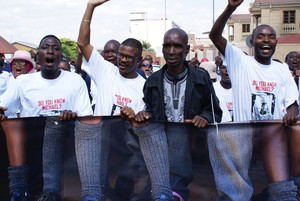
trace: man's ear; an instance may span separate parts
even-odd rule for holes
[[[140,66],[143,58],[141,55],[137,60],[136,65],[137,63],[138,68]]]
[[[251,40],[249,41],[251,46],[253,46],[253,39],[249,39]]]
[[[187,56],[190,50],[190,45],[187,45],[186,52],[186,54]]]

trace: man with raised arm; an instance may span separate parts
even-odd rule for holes
[[[95,83],[97,88],[97,97],[94,116],[100,116],[119,115],[121,112],[123,107],[131,107],[136,112],[141,110],[145,107],[142,98],[142,89],[145,81],[146,80],[136,73],[136,69],[142,58],[142,45],[138,40],[131,38],[124,40],[120,45],[116,54],[117,59],[116,63],[117,67],[110,62],[105,60],[90,43],[90,25],[95,8],[108,1],[109,0],[90,0],[87,5],[81,24],[77,43],[85,59],[82,65],[82,69],[88,74]],[[107,175],[100,175],[98,172],[107,173],[108,163],[103,159],[108,157],[110,142],[103,142],[103,135],[110,134],[100,130],[96,138],[101,140],[101,144],[93,144],[92,141],[89,150],[83,149],[78,143],[76,147],[77,158],[81,172],[80,176],[82,184],[83,195],[82,200],[101,200],[104,196],[105,187],[100,185],[100,183]],[[92,152],[99,155],[93,158],[87,156]]]
[[[222,35],[223,30],[230,16],[244,0],[228,0],[228,4],[213,26],[209,36],[222,55],[227,64],[227,68],[232,84],[234,108],[234,120],[239,121],[283,119],[283,124],[287,126],[294,124],[297,120],[298,109],[297,88],[287,67],[279,62],[274,62],[272,59],[277,43],[276,34],[273,28],[268,25],[260,25],[253,30],[251,41],[255,53],[254,57],[246,55],[239,49],[230,44]],[[241,131],[240,135],[234,135],[231,140],[227,142],[231,148],[231,157],[227,156],[228,160],[219,163],[218,167],[213,166],[216,184],[219,194],[218,200],[250,200],[253,192],[253,188],[249,179],[248,173],[252,151],[252,132]],[[284,135],[274,132],[272,126],[267,126],[263,128],[264,149],[263,151],[265,167],[269,181],[268,190],[269,200],[297,200],[296,195],[296,188],[293,181],[289,181],[288,166],[287,162],[288,156],[286,152],[287,140]],[[214,150],[222,156],[223,151],[221,147],[219,147]],[[215,136],[215,140],[218,141],[218,136]],[[284,112],[282,106],[286,112]]]

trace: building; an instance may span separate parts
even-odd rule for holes
[[[0,35],[0,51],[2,54],[3,52],[6,58],[10,58],[14,53],[17,49],[6,40],[2,37]]]
[[[165,64],[163,59],[162,50],[163,37],[166,31],[172,28],[180,28],[175,22],[169,19],[147,19],[147,12],[131,12],[130,15],[130,29],[131,37],[135,38],[141,41],[145,41],[151,43],[151,48],[155,51],[154,55],[154,60],[158,60],[161,64]],[[209,60],[213,60],[213,46],[211,41],[209,38],[209,32],[200,34],[194,33],[188,33],[189,39],[189,44],[191,45],[191,49],[190,53],[187,57],[188,60],[195,56],[195,53],[197,53],[199,59],[205,57],[209,59]],[[147,51],[147,54],[151,54],[151,52]]]
[[[249,54],[251,53],[251,49],[249,43],[247,46],[248,41],[247,41],[249,38],[253,29],[254,28],[252,23],[251,22],[251,15],[249,14],[233,14],[229,19],[227,22],[228,28],[228,40],[233,44]]]
[[[179,28],[179,26],[173,21],[169,19],[148,19],[147,17],[147,13],[145,12],[133,12],[131,13],[130,14],[130,31],[131,37],[135,38],[141,41],[145,41],[150,43],[151,44],[151,48],[156,52],[156,57],[162,57],[162,49],[163,37],[166,31],[172,28]],[[163,61],[159,62],[162,63]]]
[[[189,39],[188,43],[190,44],[190,52],[187,58],[189,60],[197,55],[197,57],[200,61],[202,58],[206,58],[211,61],[213,61],[214,60],[213,55],[213,44],[210,39],[209,36],[209,32],[205,32],[201,34],[193,33],[189,33],[188,35]]]
[[[37,45],[31,43],[19,41],[12,43],[13,46],[19,50],[22,50],[30,52],[35,51],[37,51],[38,47]]]
[[[276,31],[278,40],[277,49],[273,57],[282,61],[284,61],[285,56],[288,52],[293,51],[300,51],[300,47],[299,38],[298,34],[300,34],[300,0],[256,0],[252,3],[250,3],[249,14],[233,14],[230,18],[227,23],[228,29],[229,41],[233,43],[242,49],[247,53],[252,54],[252,50],[249,46],[249,40],[253,29],[259,25],[263,24],[267,24],[273,27]]]

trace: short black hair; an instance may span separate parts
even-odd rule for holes
[[[61,47],[62,45],[60,39],[54,35],[51,34],[44,36],[41,40],[39,44],[39,49],[44,39],[45,40],[47,38],[55,38],[59,43]]]
[[[120,44],[122,45],[129,46],[135,48],[139,49],[138,50],[137,55],[135,56],[140,57],[141,57],[143,48],[142,49],[142,45],[140,41],[136,39],[132,38],[129,38],[125,40]]]
[[[182,37],[183,41],[184,44],[188,45],[188,35],[183,29],[177,28],[172,28],[170,29],[165,33],[164,38],[169,34],[172,33],[177,33]]]
[[[291,51],[286,55],[285,60],[286,63],[288,59],[288,57],[291,55],[289,54],[294,54],[294,53],[298,54],[298,52],[296,51]]]
[[[263,24],[258,26],[254,29],[253,29],[251,37],[252,43],[257,34],[256,35],[256,31],[262,27],[267,27],[271,29],[272,29],[275,34],[276,37],[276,32],[274,28],[272,26],[265,24]]]

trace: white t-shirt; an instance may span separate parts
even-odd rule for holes
[[[42,77],[40,72],[29,74],[21,75],[11,81],[14,82],[9,86],[6,91],[1,97],[1,106],[6,106],[12,111],[18,109],[18,104],[21,104],[20,113],[21,117],[44,116],[54,116],[59,115],[62,110],[70,110],[77,113],[78,116],[85,116],[92,115],[92,111],[86,85],[83,79],[79,75],[66,71],[62,71],[58,78],[54,79],[46,79]]]
[[[251,56],[245,55],[241,50],[227,42],[224,59],[227,64],[227,68],[232,84],[234,106],[233,107],[235,121],[263,120],[278,119],[282,119],[285,113],[285,109],[296,101],[298,102],[298,91],[294,79],[286,66],[278,62],[271,60],[271,65],[264,65],[259,63]]]
[[[216,81],[218,82],[214,82],[213,85],[216,95],[218,98],[220,102],[220,106],[223,112],[222,118],[222,122],[228,122],[233,121],[233,101],[232,88],[228,89],[225,89],[220,83],[220,81]]]
[[[99,116],[116,115],[120,115],[120,109],[125,106],[131,107],[136,113],[144,109],[144,103],[142,99],[143,95],[143,87],[146,80],[138,74],[137,78],[129,79],[124,77],[119,73],[119,69],[111,63],[105,60],[94,48],[88,63],[86,60],[83,61],[82,68],[91,78],[95,83],[97,87],[97,97],[94,115]]]
[[[93,80],[91,80],[90,90],[90,94],[92,98],[91,106],[92,104],[92,106],[96,104],[97,94],[97,88]]]
[[[18,113],[20,113],[21,104],[20,102],[16,102],[14,108],[8,108],[5,112],[5,116],[8,118],[16,118],[18,117]],[[8,77],[5,86],[6,84],[5,89],[7,89],[7,86],[9,90],[11,86],[14,85],[15,81],[15,79],[12,73],[8,73]],[[4,94],[5,90],[1,95],[1,97],[3,93]]]
[[[4,93],[6,89],[8,84],[8,80],[10,76],[10,75],[11,74],[6,71],[2,71],[2,73],[0,75],[0,95]]]

